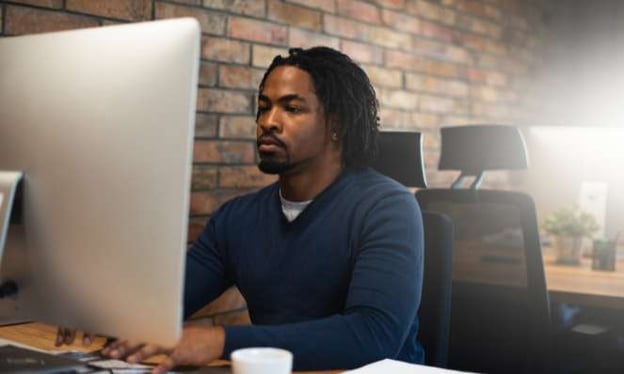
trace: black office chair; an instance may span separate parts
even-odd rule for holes
[[[478,189],[485,170],[526,168],[528,164],[522,135],[516,127],[497,125],[477,125],[443,128],[440,169],[462,171],[457,181],[448,189],[419,190],[415,195],[424,210],[446,214],[453,222],[455,230],[453,262],[452,299],[448,367],[452,369],[491,373],[531,373],[547,371],[547,357],[550,350],[550,312],[535,207],[531,196],[518,192]],[[476,177],[470,189],[460,189],[461,181],[468,176]]]
[[[419,323],[418,341],[425,347],[425,364],[431,366],[446,367],[448,348],[448,339],[451,305],[451,278],[453,225],[449,218],[442,214],[423,211],[423,219],[425,246],[424,267],[422,297],[418,313]],[[407,186],[414,187],[426,187],[426,181],[422,159],[421,134],[417,132],[385,132],[380,132],[379,145],[379,157],[373,165],[375,169]]]

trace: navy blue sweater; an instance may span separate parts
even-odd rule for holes
[[[185,315],[189,315],[214,299],[230,286],[236,285],[248,303],[252,326],[226,326],[224,359],[235,349],[252,346],[270,346],[288,349],[294,354],[294,366],[296,370],[346,369],[356,367],[384,358],[391,358],[422,364],[425,354],[416,339],[418,329],[417,312],[421,295],[423,264],[423,231],[420,211],[413,195],[400,184],[370,169],[346,171],[320,194],[312,202],[293,222],[288,222],[282,213],[277,184],[273,184],[257,192],[234,199],[223,205],[211,218],[204,231],[187,256],[185,299]]]

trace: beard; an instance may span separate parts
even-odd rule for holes
[[[296,164],[285,161],[276,160],[268,159],[261,159],[258,165],[259,170],[267,174],[282,174],[287,172],[294,168]]]

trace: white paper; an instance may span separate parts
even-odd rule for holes
[[[360,368],[344,372],[343,374],[386,374],[390,373],[395,374],[411,374],[430,373],[434,374],[451,373],[461,373],[458,371],[427,366],[407,363],[390,359],[385,359],[362,367]]]

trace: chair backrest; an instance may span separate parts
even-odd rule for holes
[[[425,350],[425,363],[431,366],[446,367],[446,362],[448,350],[448,335],[450,320],[451,280],[451,268],[453,236],[453,226],[450,220],[442,214],[423,212],[423,221],[425,241],[424,260],[424,273],[421,303],[418,313],[419,321],[419,329],[418,338]],[[372,166],[378,171],[409,187],[426,187],[426,182],[422,154],[422,138],[420,132],[392,131],[382,131],[379,137],[379,156]]]
[[[425,365],[447,368],[449,329],[450,325],[452,284],[451,280],[452,268],[453,236],[453,223],[446,215],[422,211],[425,238],[424,275],[421,304],[418,313],[420,323],[418,335],[418,339],[425,349]]]
[[[448,365],[452,369],[492,373],[539,372],[543,363],[541,356],[549,347],[550,312],[534,204],[530,196],[522,193],[507,191],[452,189],[418,190],[416,197],[422,209],[447,215],[454,224],[452,299]]]
[[[419,190],[416,195],[422,209],[448,215],[454,223],[454,239],[451,324],[449,339],[449,368],[492,373],[521,373],[545,371],[544,354],[550,350],[550,312],[535,207],[531,196],[522,193],[507,191],[478,190],[486,170],[524,169],[528,167],[528,157],[524,140],[518,127],[503,125],[466,125],[441,128],[442,148],[439,166],[440,170],[460,170],[461,174],[449,189]],[[471,175],[476,177],[469,189],[460,189],[462,178]]]

